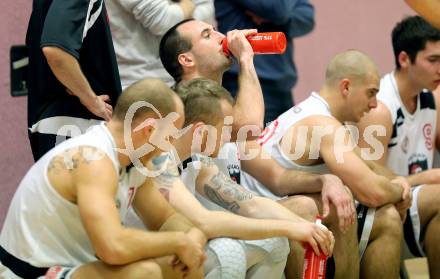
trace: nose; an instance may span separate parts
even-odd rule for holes
[[[372,109],[377,107],[377,99],[375,95],[370,102],[369,106],[371,110]]]
[[[216,31],[214,31],[214,34],[219,42],[220,42],[226,37],[223,33]]]

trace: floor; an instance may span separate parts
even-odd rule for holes
[[[409,279],[429,279],[428,270],[428,268],[426,258],[415,258],[413,259],[409,259],[405,260],[405,264],[408,271],[409,277]]]

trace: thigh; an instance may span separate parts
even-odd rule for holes
[[[168,270],[165,265],[161,257],[160,262],[153,259],[140,261],[124,265],[110,265],[106,264],[101,261],[92,262],[81,266],[76,269],[71,276],[72,279],[83,279],[91,278],[102,279],[135,278],[149,278],[153,279],[172,278],[182,278],[182,276],[178,277],[163,277]]]
[[[413,199],[413,203],[416,202],[420,220],[420,224],[422,228],[422,232],[426,226],[429,222],[435,215],[439,213],[440,209],[440,184],[430,184],[428,185],[422,185],[417,195],[417,200]]]

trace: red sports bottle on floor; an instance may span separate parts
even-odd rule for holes
[[[281,54],[285,52],[286,48],[286,38],[283,32],[268,32],[264,33],[257,33],[253,35],[246,37],[250,43],[255,54]],[[222,41],[223,50],[226,55],[230,55],[230,52],[228,48],[228,43],[226,38]]]
[[[327,256],[321,251],[320,256],[316,255],[312,247],[307,243],[305,246],[305,254],[303,272],[303,279],[325,279],[326,269]],[[322,225],[322,217],[317,215],[316,220],[316,224]]]

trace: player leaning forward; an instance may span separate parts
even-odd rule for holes
[[[152,184],[153,176],[136,181],[132,173],[136,168],[127,169],[134,155],[134,151],[147,142],[168,132],[154,128],[158,125],[140,125],[147,120],[159,120],[160,116],[175,112],[183,116],[183,105],[179,98],[162,82],[152,79],[145,79],[129,87],[118,101],[112,119],[107,123],[95,126],[84,134],[59,144],[34,164],[22,180],[12,201],[0,237],[0,277],[5,278],[35,278],[51,273],[52,278],[139,278],[181,278],[185,275],[190,277],[201,278],[204,257],[203,246],[206,241],[205,236],[186,219],[174,211]],[[125,228],[120,224],[131,203],[140,217],[151,230],[161,230],[161,232],[150,232]],[[156,111],[145,105],[135,111],[130,128],[124,130],[124,120],[131,106],[140,101],[147,102],[155,107]],[[143,165],[153,167],[152,158],[162,152],[157,147],[139,158]],[[127,144],[124,132],[131,132],[131,145]],[[183,117],[174,122],[178,129],[183,125]]]

